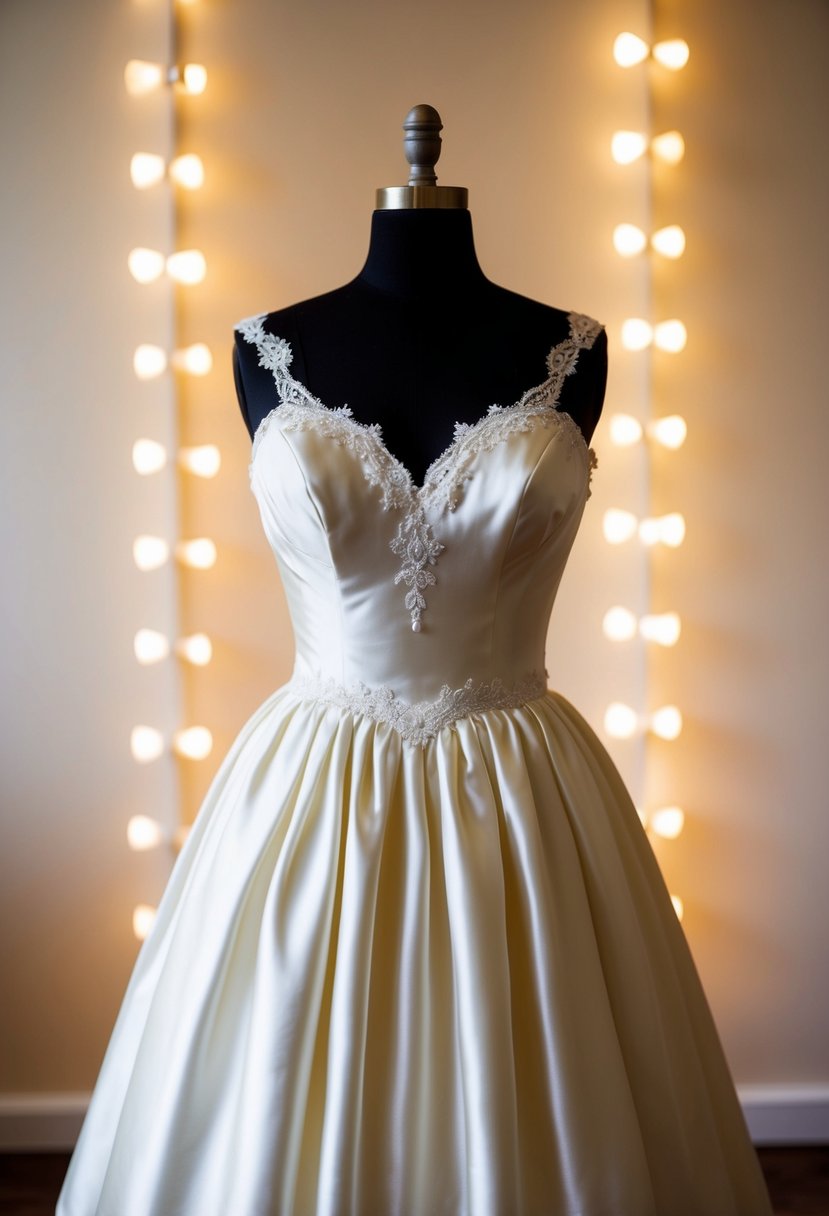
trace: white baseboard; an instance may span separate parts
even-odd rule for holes
[[[738,1085],[737,1090],[753,1141],[756,1145],[769,1144],[829,1144],[829,1083],[825,1084],[769,1085]]]
[[[737,1089],[754,1144],[829,1144],[829,1085],[805,1085],[740,1085]],[[14,1094],[0,1095],[0,1152],[53,1151],[72,1151],[90,1098],[88,1092],[66,1093]]]

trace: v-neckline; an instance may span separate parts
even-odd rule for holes
[[[563,377],[574,369],[579,350],[588,343],[579,339],[576,329],[578,323],[593,320],[571,311],[568,315],[569,334],[554,344],[545,358],[550,375],[544,381],[527,389],[518,400],[507,406],[494,404],[473,423],[454,421],[452,439],[427,467],[422,483],[417,483],[407,465],[386,446],[380,422],[365,423],[357,419],[348,405],[330,407],[287,371],[294,354],[287,340],[265,330],[262,323],[269,314],[263,313],[239,322],[235,327],[247,340],[256,344],[260,354],[260,364],[271,369],[281,398],[260,420],[254,433],[249,468],[252,476],[258,451],[271,420],[290,401],[331,420],[333,425],[359,436],[365,445],[372,446],[403,500],[423,505],[440,488],[462,445],[475,446],[488,430],[507,417],[549,412],[558,416],[582,451],[589,469],[596,464],[596,454],[570,414],[557,408]]]

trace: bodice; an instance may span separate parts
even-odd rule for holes
[[[455,424],[453,442],[431,465],[420,487],[403,464],[385,448],[379,425],[357,422],[348,407],[328,408],[290,375],[291,345],[266,329],[266,313],[240,321],[235,329],[259,348],[259,362],[273,371],[278,399],[255,433],[249,473],[263,526],[282,577],[296,642],[292,683],[298,690],[394,724],[408,738],[420,742],[454,719],[478,708],[518,704],[546,691],[545,642],[553,602],[589,495],[595,455],[571,417],[556,407],[564,377],[575,372],[579,350],[592,344],[602,327],[590,318],[570,313],[570,336],[549,351],[546,377],[510,406],[494,404],[476,424]]]

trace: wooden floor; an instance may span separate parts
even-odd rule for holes
[[[829,1146],[794,1148],[789,1146],[780,1148],[762,1147],[758,1152],[772,1199],[776,1216],[829,1216]],[[68,1154],[56,1153],[0,1154],[0,1216],[54,1216],[55,1204],[69,1159]],[[632,1213],[619,1216],[638,1216]]]

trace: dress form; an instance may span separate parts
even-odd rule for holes
[[[486,277],[476,257],[470,211],[465,205],[430,205],[428,187],[416,191],[428,201],[396,203],[406,187],[377,192],[393,201],[373,211],[368,254],[359,275],[345,285],[270,313],[265,322],[267,330],[291,343],[293,358],[290,372],[330,409],[347,404],[358,422],[379,424],[387,447],[409,470],[419,485],[428,466],[451,442],[455,422],[475,423],[492,404],[510,405],[547,376],[546,358],[552,346],[568,336],[568,310],[551,307],[499,286]],[[564,383],[559,407],[572,415],[588,443],[601,413],[607,376],[607,339],[603,331],[591,350],[585,352],[577,384]],[[237,339],[233,354],[234,378],[242,411],[250,436],[275,403],[272,376],[257,364],[256,352]],[[416,106],[408,118],[434,115],[430,136],[434,145],[441,120],[431,107]],[[466,198],[460,188],[432,187],[433,194],[444,190],[454,204]],[[423,180],[423,165],[415,164],[409,182]]]

